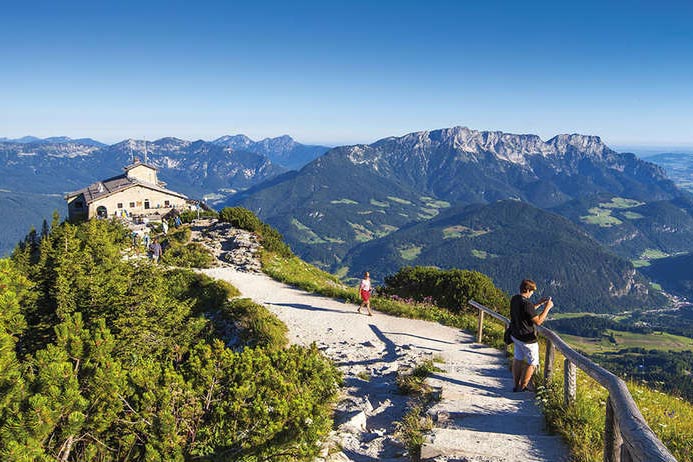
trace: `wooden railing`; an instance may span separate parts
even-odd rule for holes
[[[577,384],[576,383],[577,367],[583,371],[608,390],[609,394],[605,411],[604,462],[677,462],[673,456],[649,427],[635,403],[624,381],[571,348],[554,332],[538,325],[538,331],[546,340],[546,353],[544,365],[544,377],[548,380],[553,376],[553,366],[556,349],[564,355],[564,399],[566,406],[575,400]],[[481,342],[483,331],[483,315],[488,314],[508,326],[511,320],[470,299],[469,304],[479,311],[477,342]]]

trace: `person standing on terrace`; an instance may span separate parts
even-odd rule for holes
[[[539,348],[536,327],[544,322],[553,304],[551,297],[543,298],[536,304],[529,300],[537,288],[536,283],[528,278],[520,283],[520,293],[513,296],[510,303],[511,319],[511,334],[514,345],[513,376],[513,391],[526,391],[533,374],[539,364]],[[541,314],[537,314],[536,309],[545,304],[545,307]]]

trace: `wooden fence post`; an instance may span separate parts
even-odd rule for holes
[[[604,435],[604,462],[621,462],[621,454],[623,441],[618,424],[615,418],[614,410],[611,396],[608,397],[606,405],[605,430]]]
[[[477,340],[476,338],[477,343],[481,343],[482,341],[483,326],[484,312],[481,310],[479,310],[478,326],[477,335]]]
[[[547,384],[552,378],[554,370],[553,369],[555,357],[555,346],[551,341],[547,339],[546,342],[546,352],[545,356],[544,377]]]
[[[566,358],[564,361],[564,405],[567,406],[575,400],[576,394],[576,386],[577,370],[576,365],[571,362]]]

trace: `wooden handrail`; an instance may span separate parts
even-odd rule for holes
[[[566,370],[575,365],[609,391],[605,420],[605,439],[604,462],[677,462],[674,457],[649,427],[634,401],[624,381],[607,370],[590,360],[567,345],[555,332],[538,325],[538,333],[547,339],[545,370],[545,376],[549,377],[553,369],[553,352],[556,348],[564,355],[566,362]],[[511,323],[509,319],[471,299],[468,304],[479,311],[480,320],[476,339],[481,339],[483,326],[483,313],[488,314],[507,326]],[[565,399],[567,403],[574,399],[575,381],[573,373],[573,383],[564,383]]]

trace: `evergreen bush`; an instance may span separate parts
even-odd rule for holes
[[[78,226],[65,223],[53,226],[49,234],[17,248],[12,260],[0,260],[0,420],[0,460],[128,461],[133,460],[162,461],[207,460],[222,461],[312,461],[319,448],[318,443],[331,428],[330,411],[340,378],[338,371],[314,347],[279,347],[286,344],[285,327],[268,313],[247,304],[233,312],[227,299],[238,294],[232,286],[180,269],[169,271],[159,265],[121,259],[123,250],[130,244],[127,230],[107,220],[92,220]],[[212,315],[223,311],[234,323],[248,325],[246,342],[257,347],[234,351],[213,336]]]

